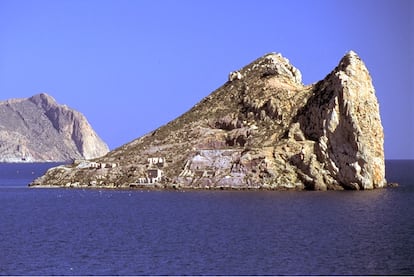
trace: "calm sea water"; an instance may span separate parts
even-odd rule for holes
[[[372,191],[286,192],[258,191],[166,191],[54,189],[31,189],[26,186],[33,178],[42,174],[52,164],[0,164],[0,275],[304,275],[385,275],[414,274],[414,161],[387,161],[387,180],[401,183],[399,187]]]

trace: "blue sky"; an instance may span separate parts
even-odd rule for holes
[[[336,66],[343,55],[351,49],[357,52],[370,70],[380,105],[381,116],[385,134],[385,154],[387,159],[406,158],[414,159],[414,1],[406,0],[286,1],[175,0],[152,1],[102,0],[0,0],[0,100],[28,97],[41,92],[49,93],[58,101],[82,112],[97,132],[112,149],[130,141],[168,122],[185,112],[200,100],[225,83],[229,72],[240,68],[268,52],[280,52],[292,62],[302,73],[304,83],[309,84],[324,78]]]

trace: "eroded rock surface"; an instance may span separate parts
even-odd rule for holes
[[[105,155],[109,150],[107,146],[98,136],[92,128],[84,116],[80,113],[63,105],[59,105],[52,97],[44,93],[29,98],[21,99],[14,99],[0,102],[0,162],[34,162],[57,161],[70,161],[74,159],[87,159],[96,158]]]
[[[269,53],[241,69],[230,73],[228,82],[205,98],[181,116],[156,130],[125,145],[92,162],[61,167],[49,170],[46,175],[34,181],[31,185],[82,187],[114,187],[200,188],[267,189],[307,189],[316,190],[339,189],[371,189],[386,186],[383,145],[383,133],[377,101],[369,72],[357,54],[351,51],[343,57],[336,68],[323,80],[308,86],[302,84],[300,72],[282,54]]]

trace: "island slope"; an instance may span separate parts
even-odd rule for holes
[[[305,189],[314,190],[369,189],[380,188],[386,186],[383,144],[384,139],[378,103],[370,75],[364,63],[355,52],[350,51],[340,61],[337,67],[321,81],[311,85],[303,85],[300,71],[279,53],[266,54],[239,70],[231,73],[227,82],[202,100],[186,113],[165,125],[93,161],[86,161],[51,169],[43,176],[34,181],[30,186],[50,186],[114,188],[136,187],[151,188],[236,189]]]

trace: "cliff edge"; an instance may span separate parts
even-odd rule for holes
[[[0,102],[0,162],[36,162],[59,161],[71,161],[75,159],[90,159],[99,157],[105,155],[109,150],[107,145],[99,138],[86,119],[80,112],[71,109],[64,105],[60,105],[49,95],[42,93],[29,98],[21,99],[13,99]]]
[[[83,162],[51,169],[43,176],[34,181],[31,186],[101,187],[116,188],[130,187],[153,188],[234,189],[305,189],[314,190],[369,189],[380,188],[386,186],[383,144],[383,133],[377,100],[370,75],[364,63],[355,52],[350,51],[340,61],[337,67],[321,81],[307,86],[302,84],[301,73],[285,57],[277,53],[267,54],[239,70],[230,73],[228,81],[181,116],[148,134],[120,147],[93,162]]]

